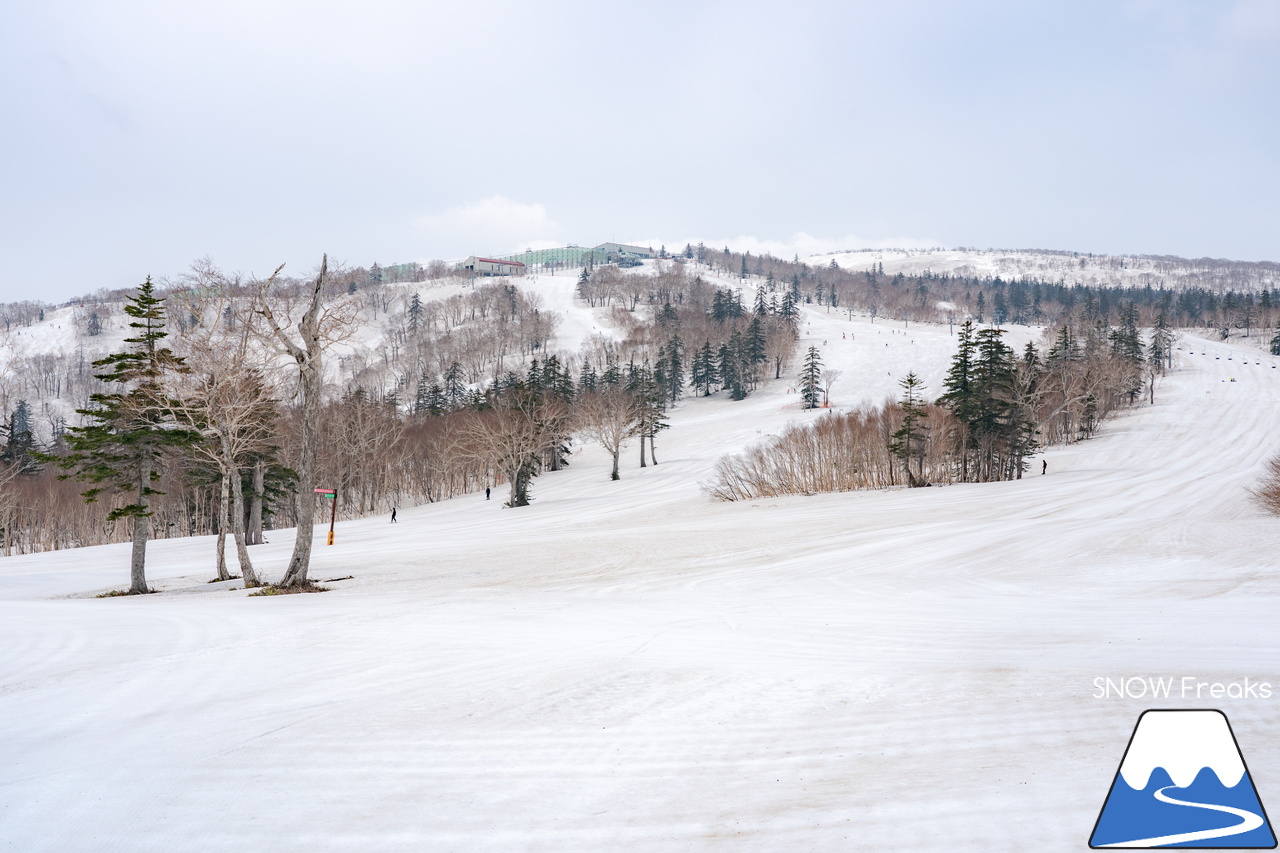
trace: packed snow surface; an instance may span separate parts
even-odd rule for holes
[[[1120,414],[1093,441],[1047,451],[1048,473],[1005,483],[713,503],[699,490],[718,457],[825,412],[803,412],[783,380],[736,404],[720,397],[682,400],[657,446],[659,465],[640,469],[635,446],[617,483],[598,447],[581,448],[568,469],[535,479],[533,506],[512,511],[480,494],[339,525],[332,548],[319,527],[311,577],[337,579],[326,594],[251,598],[233,582],[213,584],[213,538],[153,542],[147,566],[162,595],[92,599],[128,580],[128,545],[0,559],[0,851],[609,850],[1082,850],[1145,699],[1095,698],[1094,678],[1151,675],[1280,682],[1280,581],[1276,573],[1280,523],[1252,506],[1247,492],[1278,440],[1280,369],[1245,348],[1186,339],[1153,404]],[[954,340],[946,326],[911,326],[807,308],[803,342],[844,373],[832,392],[837,407],[884,399],[907,370],[917,370],[936,395]],[[1264,801],[1280,796],[1280,701],[1209,699],[1178,700],[1173,707],[1225,706]],[[276,531],[250,552],[268,578],[281,576],[292,546],[292,531]],[[594,321],[579,315],[561,327],[581,339]],[[1010,343],[1019,346],[1037,330],[1015,329]]]

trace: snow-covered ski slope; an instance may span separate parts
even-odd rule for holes
[[[1245,491],[1279,442],[1280,371],[1253,351],[1187,338],[1153,405],[1119,415],[1093,442],[1048,451],[1049,475],[993,484],[712,504],[698,490],[718,457],[806,417],[781,381],[744,401],[683,400],[658,444],[659,466],[639,470],[634,446],[618,483],[597,447],[582,448],[568,470],[537,478],[532,507],[510,511],[482,494],[338,526],[336,546],[315,548],[313,578],[342,578],[328,594],[250,599],[233,584],[210,584],[213,539],[158,541],[149,550],[149,569],[164,595],[99,600],[83,596],[125,583],[128,545],[0,559],[0,851],[128,851],[1075,850],[1083,849],[1138,712],[1159,702],[1093,698],[1096,676],[1154,675],[1280,682],[1279,522],[1253,508]],[[944,325],[912,327],[808,309],[804,345],[815,343],[843,376],[832,393],[839,406],[883,398],[913,368],[937,391],[953,341]],[[1210,699],[1162,705],[1225,708],[1265,803],[1280,795],[1279,701]],[[281,575],[293,541],[285,530],[251,552],[268,578]],[[578,313],[564,322],[580,338],[600,320]]]
[[[1000,277],[1007,281],[1023,279],[1097,287],[1200,287],[1219,292],[1230,289],[1249,292],[1275,287],[1280,280],[1280,266],[1271,262],[1247,262],[1200,258],[1195,259],[1161,256],[1105,255],[1064,251],[936,248],[932,249],[869,249],[818,254],[804,259],[813,266],[824,266],[833,260],[844,269],[863,270],[882,267],[886,275],[932,273],[981,279]]]

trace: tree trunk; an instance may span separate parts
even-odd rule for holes
[[[520,465],[516,470],[511,473],[510,482],[510,494],[508,507],[520,507],[529,505],[528,488],[532,473],[532,467],[526,462]]]
[[[619,464],[620,448],[615,447],[615,448],[612,452],[612,463],[611,480],[616,481],[620,479],[619,468]]]
[[[302,419],[300,431],[301,448],[298,475],[297,525],[295,547],[280,586],[306,586],[309,582],[307,576],[311,554],[314,512],[315,464],[317,435],[316,430],[324,381],[322,359],[324,347],[321,310],[324,284],[327,276],[327,253],[322,259],[321,268],[313,285],[309,306],[297,324],[299,342],[293,342],[279,324],[266,298],[268,288],[280,268],[265,283],[260,293],[262,300],[257,310],[270,323],[272,335],[295,360],[299,368],[299,383],[302,402]]]
[[[303,406],[300,441],[301,445],[301,456],[298,471],[298,492],[296,540],[289,564],[280,586],[305,586],[308,582],[307,576],[312,546],[315,494],[315,420],[319,414],[319,375],[312,365],[302,365],[303,391]]]
[[[244,519],[245,517],[243,492],[240,469],[233,469],[231,481],[232,489],[232,522],[236,543],[238,560],[245,588],[261,586],[255,572],[247,548]]]
[[[259,460],[255,465],[253,471],[253,492],[251,496],[249,516],[248,544],[253,545],[263,544],[262,519],[265,482],[265,461]]]
[[[645,439],[646,437],[642,431],[640,437],[640,467],[643,468],[647,467],[646,458],[646,450]]]
[[[229,524],[230,494],[230,488],[229,484],[230,476],[228,472],[224,471],[221,480],[221,488],[218,531],[216,550],[217,556],[217,578],[221,581],[230,580],[230,575],[226,566],[226,537]]]
[[[151,479],[152,460],[144,455],[141,465],[137,502],[142,510],[142,514],[134,518],[134,525],[131,562],[131,579],[130,594],[144,594],[150,591],[147,586],[145,572],[145,553],[151,530],[151,521],[149,513],[149,496],[147,492]]]
[[[650,457],[653,465],[656,466],[659,462],[656,458],[656,450],[654,446],[654,439],[656,432],[649,434],[650,450]]]

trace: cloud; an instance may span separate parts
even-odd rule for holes
[[[413,221],[414,229],[428,240],[431,248],[448,255],[497,254],[558,245],[559,225],[550,218],[545,207],[538,203],[523,203],[498,195],[446,210],[442,213],[420,216]]]

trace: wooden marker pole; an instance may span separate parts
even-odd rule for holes
[[[330,528],[328,532],[327,545],[333,545],[335,537],[334,527],[336,520],[336,506],[337,502],[336,495],[336,490],[331,489],[315,488],[314,492],[326,498],[333,500],[331,511],[331,521]]]

